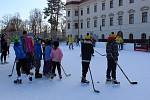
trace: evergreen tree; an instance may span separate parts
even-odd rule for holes
[[[49,7],[45,7],[44,10],[44,16],[45,14],[44,18],[46,19],[47,18],[48,19],[48,23],[50,23],[51,27],[51,35],[54,40],[57,36],[57,33],[59,21],[59,19],[62,15],[62,13],[64,9],[64,3],[60,0],[47,0],[48,4],[47,2],[48,6]]]

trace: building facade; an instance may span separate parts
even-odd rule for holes
[[[97,35],[99,39],[107,38],[108,34],[110,34],[110,32],[115,32],[122,31],[123,33],[123,37],[126,39],[134,39],[147,38],[147,40],[150,36],[150,0],[67,0],[66,5],[66,19],[67,21],[66,34],[71,34],[80,36],[81,35],[86,35],[84,34],[89,33],[95,34]]]

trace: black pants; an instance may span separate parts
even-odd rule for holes
[[[35,59],[34,58],[34,62],[35,72],[38,73],[39,73],[39,72],[41,65],[41,60]]]
[[[31,74],[30,73],[30,69],[27,65],[27,63],[26,59],[22,59],[18,60],[18,62],[16,63],[16,67],[17,75],[20,76],[21,76],[21,69],[23,69],[23,70],[26,74],[27,75]]]
[[[112,79],[116,80],[116,64],[114,60],[115,59],[107,59],[107,67],[108,65],[107,69],[106,76],[108,79],[114,78]],[[111,77],[110,75],[111,73]]]
[[[61,69],[60,65],[61,67],[60,62],[58,62],[52,61],[52,74],[56,74],[55,73],[56,66],[58,71],[59,76],[61,76]]]
[[[52,73],[52,61],[50,60],[46,60],[48,61],[44,61],[43,74],[45,75],[51,73]]]
[[[69,43],[69,49],[73,49],[73,43]]]
[[[4,62],[6,62],[7,50],[2,50],[1,57],[1,61],[2,63],[4,58]]]
[[[33,64],[34,60],[33,59],[33,54],[31,53],[27,53],[27,65],[31,70],[33,68]]]
[[[118,45],[118,49],[121,50],[123,50],[123,43],[119,43]]]
[[[82,78],[86,78],[86,74],[87,74],[90,63],[91,62],[83,62],[82,60]]]

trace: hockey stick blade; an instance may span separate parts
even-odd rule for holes
[[[8,75],[10,77],[13,75]]]
[[[132,84],[137,84],[139,82],[129,82]]]
[[[70,74],[65,75],[68,77],[72,75]]]
[[[100,91],[96,90],[93,91],[96,93],[100,93]]]

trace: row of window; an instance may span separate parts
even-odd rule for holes
[[[148,12],[142,12],[142,16],[141,21],[143,23],[147,23],[148,21]],[[133,14],[129,14],[129,24],[134,24],[134,12]],[[119,15],[118,18],[118,25],[123,25],[123,15]],[[101,27],[102,26],[103,28],[106,24],[106,20],[107,19],[103,18],[102,17],[100,29]],[[109,21],[109,25],[112,26],[114,25],[114,17],[110,17]],[[95,29],[97,26],[98,20],[96,19],[95,18],[93,22]],[[87,20],[87,28],[90,28],[90,20]],[[75,29],[78,29],[79,27],[78,23],[75,23],[74,27],[75,25]],[[80,23],[80,28],[83,29],[83,22]],[[70,29],[70,23],[68,23],[68,29]]]
[[[141,33],[141,39],[146,39],[146,33]],[[134,37],[132,33],[130,33],[128,38],[130,39],[134,39]],[[105,34],[102,34],[101,37],[101,39],[105,39]],[[107,38],[107,35],[106,36]]]
[[[110,0],[110,8],[113,8],[114,4],[114,0]],[[102,2],[102,10],[105,10],[106,6],[106,3],[104,2]],[[119,6],[123,6],[123,0],[119,0]],[[90,7],[88,5],[86,12],[87,10],[87,14],[90,14]],[[96,14],[97,10],[97,4],[95,4],[94,7],[94,11]],[[77,10],[75,10],[75,16],[78,16],[79,15],[79,11]],[[81,16],[83,15],[83,10],[82,8],[80,12]],[[68,11],[67,14],[68,17],[70,17],[70,13],[72,12]],[[129,0],[129,3],[134,3],[134,0]]]

